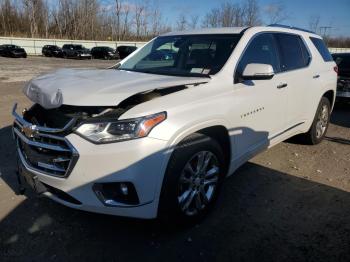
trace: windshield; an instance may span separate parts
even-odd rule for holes
[[[159,74],[185,76],[206,76],[216,74],[223,67],[239,40],[241,35],[223,35],[212,34],[208,35],[193,35],[171,36],[163,36],[155,39],[146,45],[136,54],[125,61],[118,69],[132,71]]]

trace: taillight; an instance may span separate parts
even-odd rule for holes
[[[334,70],[337,74],[338,76],[338,66],[334,66]]]

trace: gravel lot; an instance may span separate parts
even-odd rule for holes
[[[144,221],[120,218],[72,210],[27,191],[25,196],[16,196],[17,191],[15,175],[16,163],[14,142],[11,137],[11,121],[10,111],[15,100],[23,107],[31,104],[21,92],[24,82],[34,76],[61,67],[108,67],[115,62],[94,60],[83,61],[36,57],[25,59],[9,59],[0,57],[0,257],[2,261],[40,261],[44,260],[63,261],[89,260],[126,261],[198,261],[350,261],[350,105],[337,106],[333,113],[332,122],[324,142],[316,146],[305,146],[290,142],[285,142],[261,154],[242,167],[226,181],[216,210],[202,223],[192,228],[167,230],[152,221]]]

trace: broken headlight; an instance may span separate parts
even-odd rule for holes
[[[166,119],[166,112],[160,113],[143,117],[125,120],[110,121],[92,122],[84,123],[77,128],[76,133],[77,133],[88,140],[94,143],[106,143],[123,141],[132,139],[141,138],[147,136],[154,127]]]

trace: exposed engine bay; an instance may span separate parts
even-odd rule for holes
[[[73,119],[76,119],[74,127],[78,126],[82,122],[92,118],[105,119],[113,119],[117,120],[123,113],[137,105],[154,99],[163,96],[186,89],[187,85],[179,85],[181,86],[176,86],[148,91],[136,94],[131,96],[119,103],[119,105],[113,107],[107,106],[83,106],[61,105],[59,108],[47,109],[38,104],[34,104],[29,110],[24,110],[23,114],[23,118],[34,125],[51,128],[63,128],[67,123]]]

